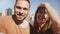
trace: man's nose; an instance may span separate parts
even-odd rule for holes
[[[20,15],[24,14],[23,13],[23,9],[20,9],[19,14]]]
[[[20,12],[19,11],[19,15],[22,15],[24,13]]]
[[[23,13],[25,11],[21,8],[19,12],[19,13]]]

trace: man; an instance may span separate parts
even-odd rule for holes
[[[29,23],[28,22],[24,20],[27,16],[30,9],[30,4],[29,0],[16,0],[16,2],[14,8],[14,15],[10,16],[4,16],[2,17],[1,15],[0,20],[0,34],[2,33],[3,34],[30,34],[29,25]]]

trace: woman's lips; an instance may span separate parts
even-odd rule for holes
[[[39,19],[40,22],[44,21],[42,20],[44,19]]]
[[[43,21],[44,17],[39,17],[38,19],[41,21]]]

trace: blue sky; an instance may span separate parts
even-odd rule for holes
[[[31,12],[33,12],[33,14],[36,10],[38,5],[43,2],[46,2],[51,4],[53,8],[55,8],[58,12],[59,14],[60,12],[60,3],[59,5],[60,1],[60,0],[33,0],[35,1],[31,0],[31,6],[32,4],[31,9],[32,7]]]
[[[0,0],[0,10],[6,10],[8,8],[12,8],[13,10],[14,6],[16,0]]]
[[[47,2],[51,4],[53,8],[55,8],[58,12],[60,15],[60,3],[59,5],[60,1],[60,0],[30,0],[31,4],[31,6],[30,13],[34,14],[36,10],[38,5],[43,2]],[[5,10],[8,8],[14,9],[14,5],[16,0],[0,0],[0,11]]]

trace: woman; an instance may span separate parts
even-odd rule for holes
[[[48,5],[47,7],[47,4],[42,4],[38,6],[36,13],[35,13],[35,18],[34,18],[34,27],[33,28],[34,28],[34,31],[33,32],[34,34],[57,34],[58,33],[58,27],[57,27],[57,23],[58,21],[57,22],[55,17],[56,17],[56,15],[54,16],[54,10],[52,10],[52,8],[50,9],[51,6]],[[57,14],[56,12],[55,14]],[[53,11],[53,12],[52,11]],[[52,13],[52,14],[51,14]]]

